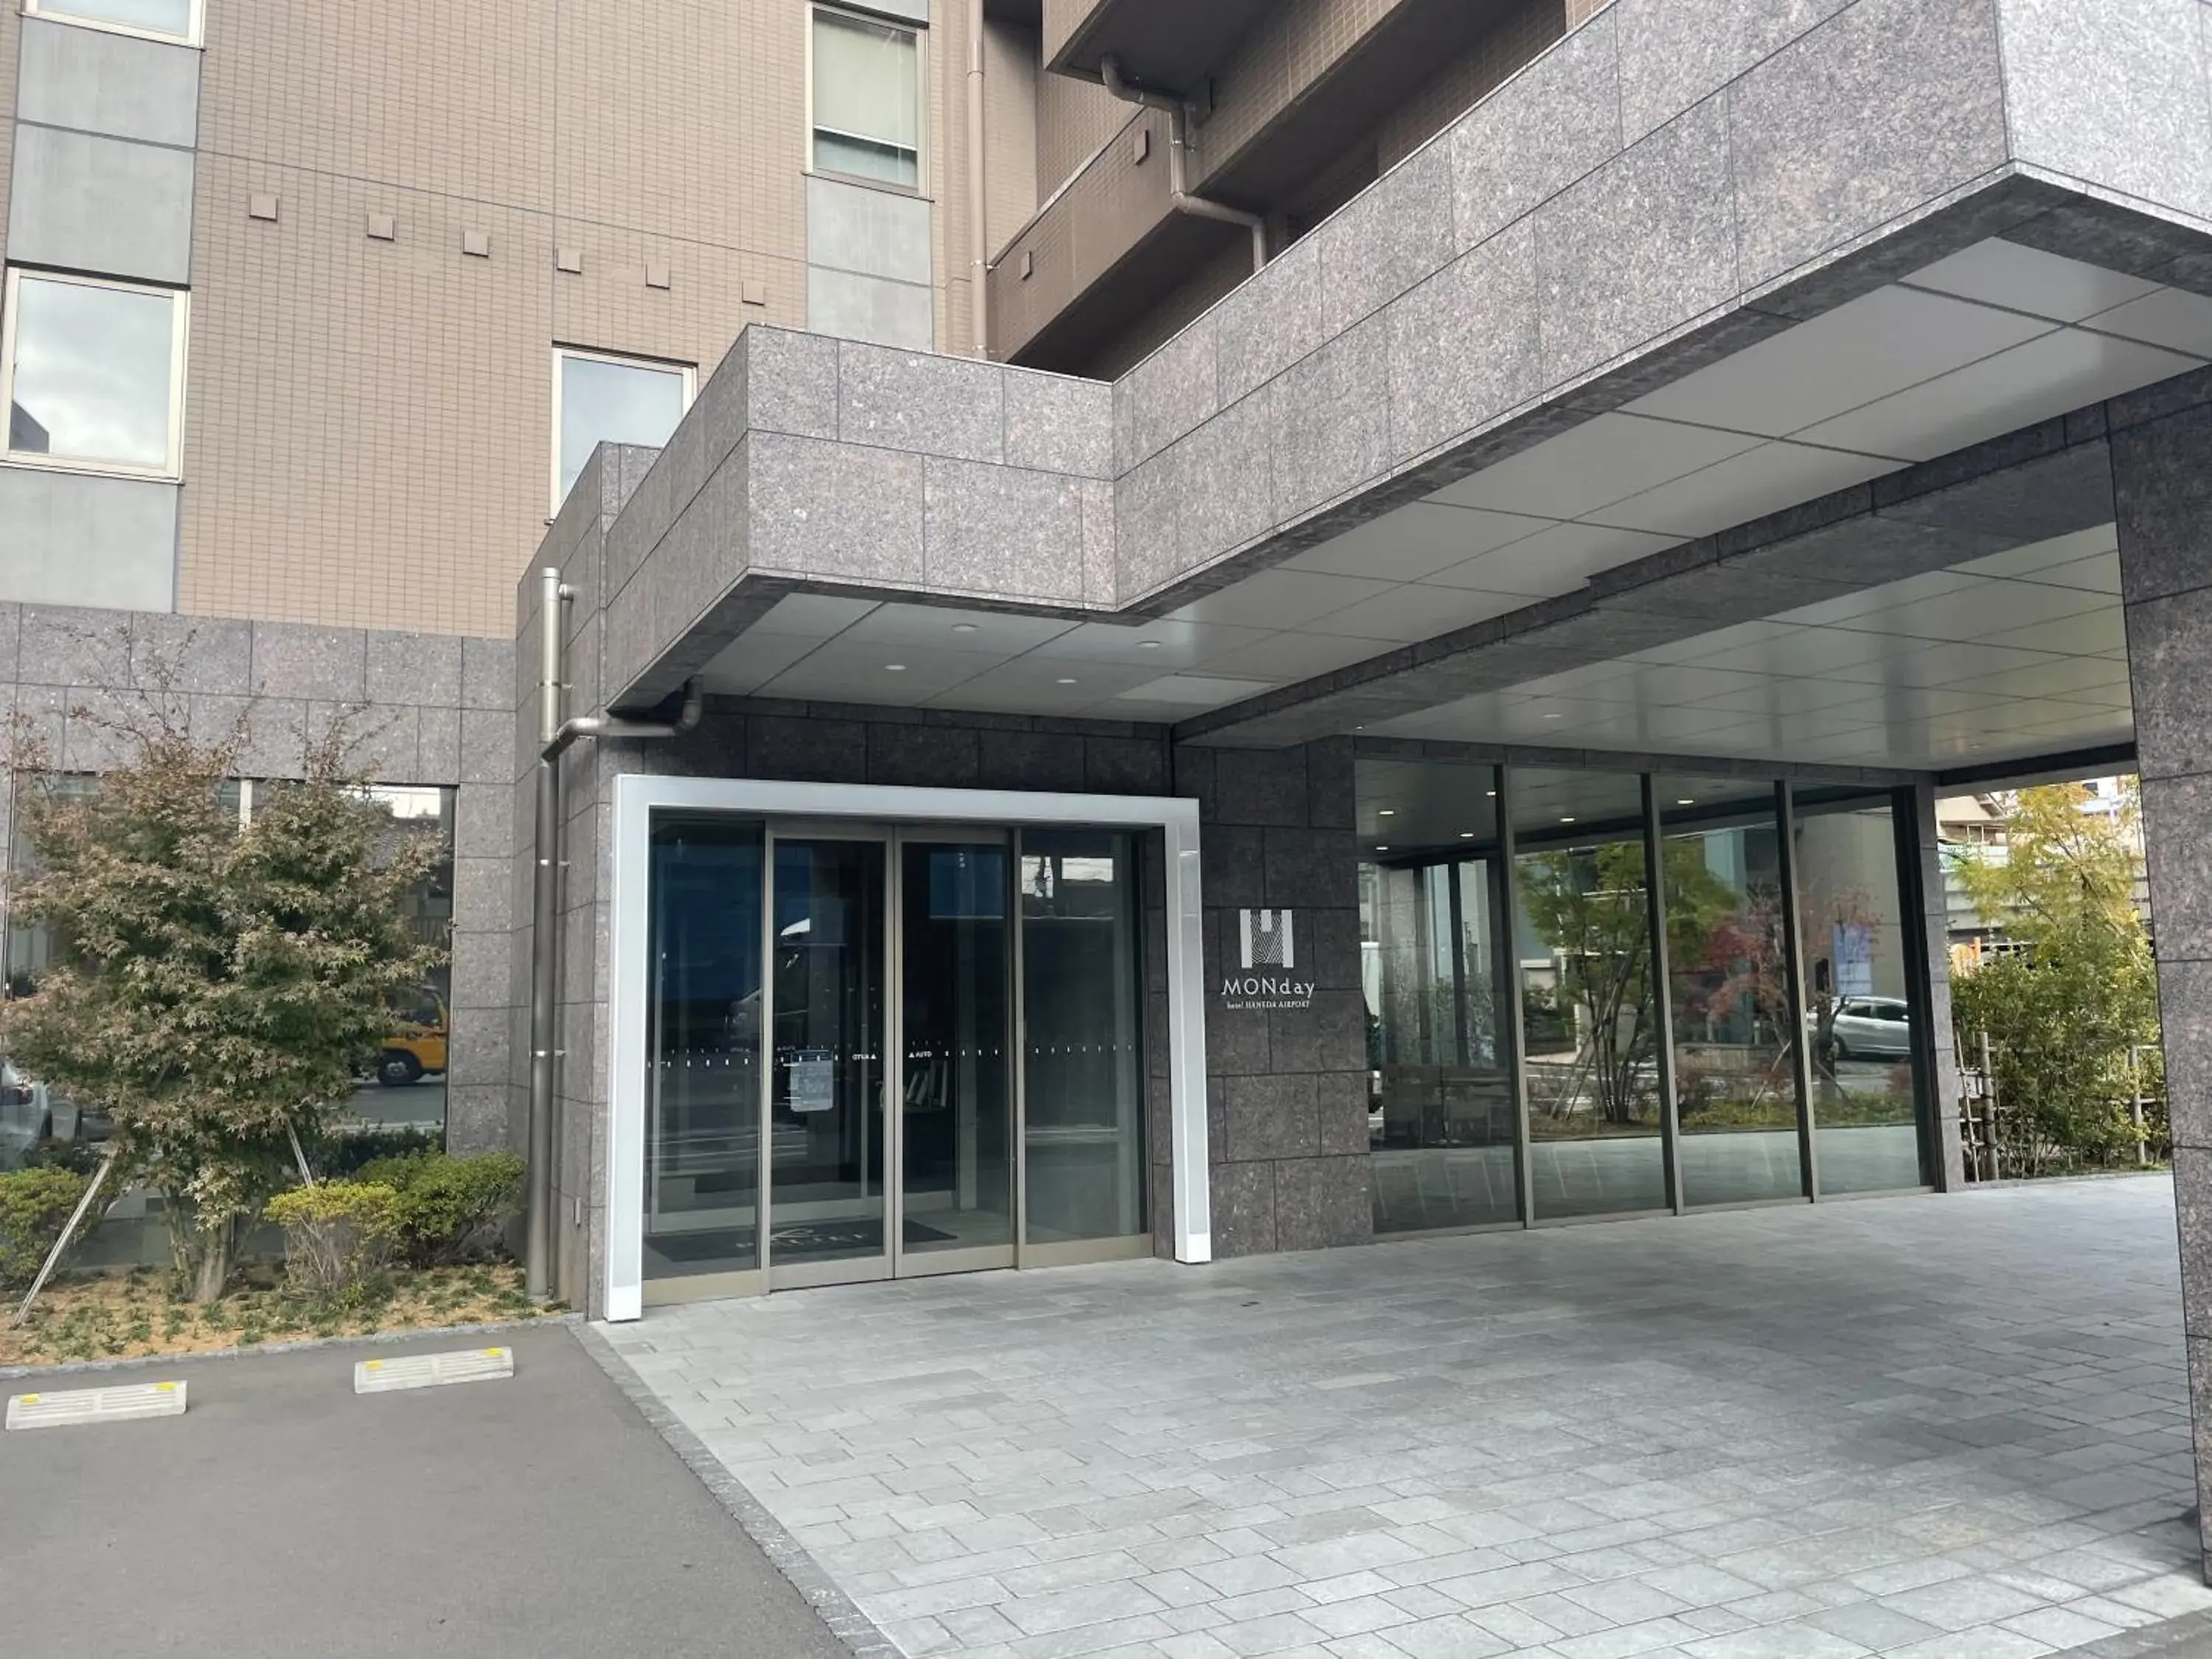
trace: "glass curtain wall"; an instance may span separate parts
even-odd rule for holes
[[[1660,1209],[1668,1203],[1662,1135],[1659,1009],[1640,779],[1631,775],[1516,769],[1509,778],[1515,836],[1516,946],[1526,1047],[1525,1079],[1535,1219]]]
[[[1899,805],[1887,793],[1784,787],[1771,780],[1401,762],[1361,763],[1361,912],[1375,1229],[1387,1234],[1904,1188],[1921,1185],[1928,1084],[1913,1032],[1925,993],[1904,918],[1908,890]],[[1500,832],[1494,790],[1510,804],[1510,835]]]
[[[1362,946],[1370,1069],[1370,1140],[1375,1227],[1382,1233],[1497,1224],[1517,1220],[1516,1105],[1499,997],[1494,771],[1457,768],[1449,821],[1470,826],[1455,834],[1480,856],[1452,855],[1416,866],[1369,863],[1361,872]]]
[[[1771,784],[1663,775],[1654,781],[1662,836],[1674,1083],[1683,1201],[1689,1206],[1794,1197],[1802,1193],[1797,1075],[1777,792]]]
[[[1831,1194],[1885,1190],[1918,1185],[1924,1181],[1918,1109],[1926,1088],[1913,1023],[1922,1002],[1905,924],[1898,816],[1891,796],[1799,789],[1794,794],[1795,859],[1800,896],[1799,926],[1808,981],[1806,1018],[1813,1087],[1812,1111],[1820,1190]]]

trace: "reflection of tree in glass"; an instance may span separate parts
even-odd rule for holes
[[[1655,1113],[1656,1028],[1644,849],[1638,842],[1617,842],[1596,847],[1528,854],[1522,860],[1522,900],[1529,925],[1552,948],[1558,980],[1555,994],[1561,1012],[1571,1015],[1577,1045],[1571,1072],[1554,1097],[1538,1104],[1554,1118],[1566,1116],[1588,1091],[1604,1125],[1627,1127]],[[1706,867],[1696,844],[1674,842],[1665,851],[1669,951],[1699,960],[1717,921],[1733,906],[1734,896]]]
[[[1699,940],[1692,941],[1682,907],[1670,904],[1670,958],[1676,978],[1698,981],[1677,997],[1677,1049],[1692,1036],[1680,1024],[1692,1019],[1703,1022],[1705,1040],[1728,1044],[1737,1057],[1733,1064],[1678,1058],[1678,1109],[1686,1128],[1700,1127],[1692,1120],[1701,1115],[1717,1119],[1711,1127],[1746,1127],[1733,1120],[1739,1113],[1752,1123],[1780,1122],[1794,1115],[1794,1086],[1790,1073],[1789,995],[1784,908],[1778,883],[1754,880],[1739,897],[1720,883],[1723,908]],[[1733,1113],[1721,1109],[1724,1089],[1742,1095]],[[1669,898],[1674,897],[1675,843],[1668,850]],[[1680,845],[1695,850],[1698,841],[1686,838]]]

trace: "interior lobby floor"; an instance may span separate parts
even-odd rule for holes
[[[1468,1659],[1669,1655],[1701,1659],[2012,1659],[2106,1643],[2212,1606],[2197,1568],[2171,1181],[2157,1174],[1417,1241],[1187,1267],[1157,1261],[887,1283],[661,1310],[605,1333],[642,1380],[908,1655],[1006,1659],[1108,1654],[1115,1659]]]

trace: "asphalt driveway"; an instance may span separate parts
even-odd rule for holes
[[[466,1346],[453,1336],[385,1348],[341,1347],[52,1379],[55,1387],[179,1376],[190,1380],[190,1411],[181,1419],[0,1434],[0,1651],[12,1659],[77,1659],[77,1656],[436,1656],[669,1659],[850,1659],[847,1649],[564,1328],[490,1337],[515,1349],[513,1380],[355,1397],[350,1372],[360,1357]],[[0,1381],[0,1395],[41,1386]]]

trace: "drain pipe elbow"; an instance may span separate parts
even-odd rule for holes
[[[1190,192],[1188,188],[1188,109],[1182,100],[1139,87],[1127,79],[1115,54],[1106,54],[1100,61],[1100,81],[1111,95],[1122,100],[1168,112],[1170,130],[1170,202],[1172,211],[1246,228],[1251,238],[1253,270],[1255,274],[1268,263],[1265,221],[1258,216]]]

